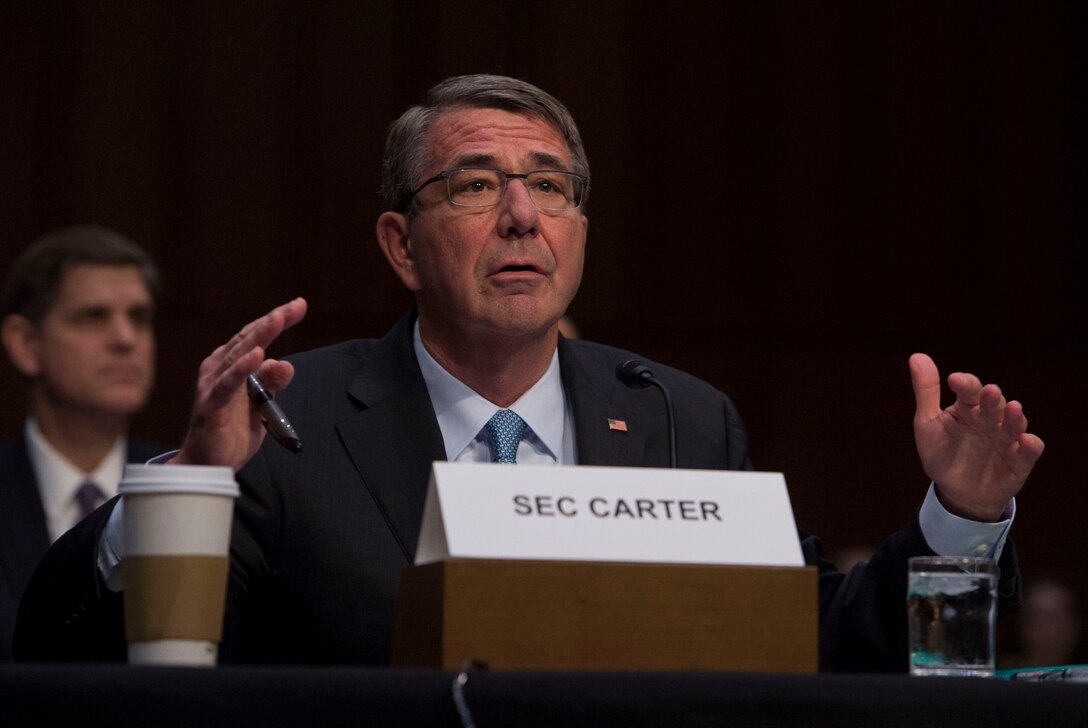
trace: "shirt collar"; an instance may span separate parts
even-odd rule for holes
[[[53,541],[79,520],[79,510],[74,497],[76,491],[82,483],[89,480],[95,482],[108,499],[117,493],[117,487],[122,475],[125,462],[126,439],[120,436],[95,471],[85,473],[74,465],[44,437],[34,418],[27,418],[25,429],[28,453],[36,478],[51,537]]]
[[[443,438],[448,460],[453,461],[474,442],[486,423],[499,407],[474,391],[443,368],[430,354],[422,343],[417,319],[413,331],[413,344],[422,375],[427,386]],[[566,413],[557,349],[544,375],[514,403],[507,408],[516,412],[527,424],[531,432],[550,453],[553,459],[558,460],[562,451]]]

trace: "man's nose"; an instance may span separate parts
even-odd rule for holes
[[[530,196],[525,180],[521,179],[509,179],[507,185],[507,189],[501,202],[502,212],[499,219],[500,235],[504,237],[510,236],[519,237],[536,234],[539,223],[539,211]]]
[[[112,344],[119,347],[128,348],[134,345],[139,335],[139,326],[127,315],[123,313],[118,313],[111,318],[110,329],[110,340]]]

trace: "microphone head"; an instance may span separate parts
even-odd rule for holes
[[[616,369],[616,376],[626,386],[632,388],[645,388],[649,386],[654,378],[652,371],[638,359],[629,359],[618,365]]]

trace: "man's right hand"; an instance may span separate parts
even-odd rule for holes
[[[246,325],[226,344],[216,349],[200,366],[192,418],[182,448],[169,463],[231,466],[237,471],[254,455],[262,443],[265,433],[260,414],[250,405],[245,384],[248,375],[256,371],[268,390],[273,393],[281,391],[289,384],[295,372],[291,363],[265,358],[266,349],[283,331],[302,320],[308,308],[304,298],[296,298]]]

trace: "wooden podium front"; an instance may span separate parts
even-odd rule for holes
[[[696,670],[816,673],[818,664],[817,574],[814,567],[762,567],[621,563],[451,559],[427,565],[405,567],[398,594],[391,661],[393,665],[457,669],[466,658],[482,662],[492,669],[557,670]]]

